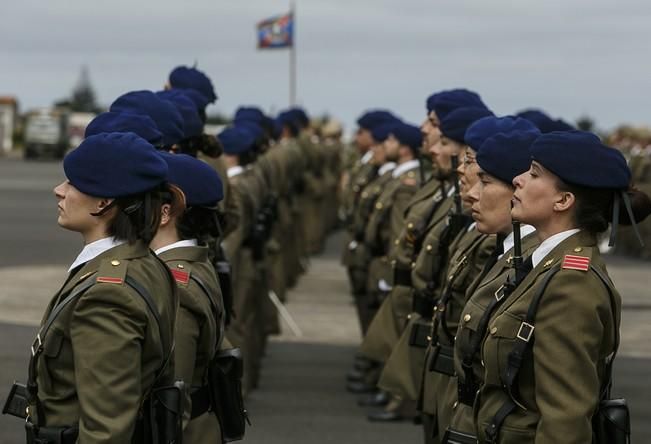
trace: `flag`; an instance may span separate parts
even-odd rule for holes
[[[293,46],[293,36],[294,20],[292,12],[284,15],[270,18],[257,23],[258,45],[259,49],[288,48]]]

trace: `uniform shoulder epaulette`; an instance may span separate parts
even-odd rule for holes
[[[191,269],[190,265],[186,263],[168,263],[168,266],[177,284],[182,285],[187,285],[190,279]]]
[[[113,258],[104,259],[100,264],[97,274],[96,283],[123,284],[127,274],[128,262],[127,260],[121,260]]]
[[[590,267],[591,259],[591,248],[576,247],[573,251],[573,253],[582,253],[581,255],[577,254],[566,254],[563,258],[561,265],[561,269],[565,269],[583,271],[588,271]]]

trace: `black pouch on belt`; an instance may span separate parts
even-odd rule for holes
[[[625,399],[606,399],[601,401],[597,412],[593,418],[593,431],[595,444],[630,444],[630,414],[627,403]]]
[[[409,340],[409,345],[413,347],[424,348],[428,347],[432,326],[431,320],[419,319],[412,323]]]
[[[474,435],[466,433],[453,430],[448,428],[445,433],[441,444],[477,444],[477,439]]]
[[[180,442],[183,433],[182,429],[183,403],[185,388],[183,381],[176,381],[173,385],[154,388],[151,393],[146,403],[148,408],[145,412],[145,440],[150,439],[152,444]]]
[[[242,356],[239,347],[220,351],[209,366],[209,383],[212,409],[216,414],[220,422],[223,440],[227,442],[243,439],[245,432],[245,425],[250,422],[245,408],[242,395],[241,380],[243,372]]]
[[[432,355],[430,367],[430,371],[435,371],[450,376],[454,376],[455,372],[454,365],[454,352],[453,347],[445,345],[438,344],[435,348]]]
[[[29,404],[27,400],[27,389],[25,385],[17,382],[14,382],[10,390],[9,394],[2,410],[2,414],[8,414],[25,420],[27,416],[27,408]]]

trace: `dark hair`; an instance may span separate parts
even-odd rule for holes
[[[167,193],[165,185],[158,187],[140,194],[116,198],[113,204],[117,209],[117,213],[110,222],[108,229],[109,234],[119,240],[125,240],[132,244],[139,240],[149,244],[158,230],[161,217],[161,207],[164,200],[164,195]]]
[[[198,151],[204,153],[206,156],[214,158],[219,157],[223,151],[223,147],[217,138],[206,134],[203,134],[185,139],[178,143],[180,153],[190,155],[197,158]]]
[[[201,207],[189,207],[176,222],[176,227],[177,233],[180,239],[197,239],[203,243],[207,243],[211,240],[220,238],[221,234],[220,222],[218,210]]]
[[[613,215],[613,207],[616,196],[622,190],[590,188],[566,183],[559,179],[557,187],[562,191],[571,192],[576,197],[576,206],[574,215],[576,226],[593,234],[597,235],[606,231],[611,223]],[[651,200],[648,195],[631,187],[626,193],[629,198],[633,215],[636,223],[643,221],[651,212]],[[619,209],[619,223],[630,226],[633,222],[629,216],[625,204],[621,201]]]

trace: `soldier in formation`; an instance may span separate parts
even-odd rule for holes
[[[163,91],[136,90],[123,94],[89,124],[84,141],[63,161],[67,180],[55,188],[61,227],[81,233],[85,246],[69,270],[67,279],[48,307],[33,345],[26,385],[15,383],[3,411],[25,419],[27,443],[76,443],[225,442],[243,438],[247,415],[242,399],[260,383],[260,373],[267,337],[280,332],[278,309],[308,265],[308,256],[322,250],[325,237],[336,227],[342,150],[342,127],[332,120],[311,120],[302,108],[287,109],[273,119],[254,106],[239,107],[231,123],[218,134],[205,134],[206,107],[218,99],[210,79],[198,69],[181,66],[172,71]]]
[[[515,116],[496,117],[475,92],[459,89],[435,93],[427,99],[427,117],[421,126],[423,151],[431,155],[432,172],[400,186],[397,193],[387,178],[399,169],[377,154],[380,145],[389,153],[384,132],[397,139],[399,126],[374,118],[393,115],[387,111],[368,111],[358,121],[359,128],[355,141],[361,157],[345,173],[342,214],[346,215],[348,237],[343,253],[364,339],[347,378],[347,390],[362,394],[357,403],[370,408],[370,420],[387,421],[413,418],[423,424],[425,443],[617,442],[617,432],[626,437],[626,417],[618,425],[600,420],[616,403],[608,403],[613,360],[618,348],[621,299],[609,278],[596,241],[610,227],[612,245],[620,225],[629,225],[636,240],[641,238],[637,226],[651,211],[651,199],[632,184],[632,174],[643,169],[632,162],[630,168],[620,152],[603,144],[595,134],[574,130],[568,123],[537,110],[526,110]]]

